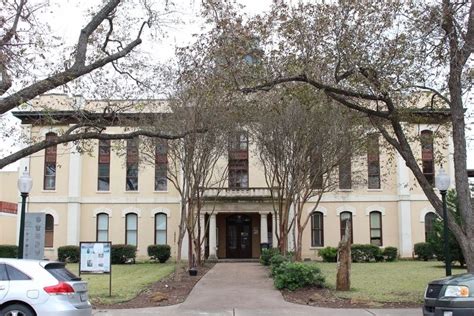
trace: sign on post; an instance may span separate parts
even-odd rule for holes
[[[40,260],[44,258],[45,231],[45,213],[26,213],[25,216],[24,244],[23,257],[25,259],[35,259]]]
[[[111,242],[80,242],[80,256],[79,275],[86,273],[93,274],[109,274],[109,296],[111,296],[112,275],[111,260]]]

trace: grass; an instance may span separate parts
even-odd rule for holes
[[[351,291],[347,292],[339,291],[335,292],[336,296],[355,299],[363,301],[382,302],[408,302],[419,303],[423,302],[423,297],[425,289],[429,281],[444,277],[445,270],[442,263],[434,261],[422,262],[424,261],[399,261],[395,262],[375,263],[353,263],[351,266]],[[327,287],[335,290],[336,276],[336,263],[316,263],[326,278]],[[466,269],[457,268],[453,270],[453,274],[465,273]]]
[[[174,272],[175,264],[171,263],[160,264],[158,263],[136,263],[138,264],[112,265],[112,296],[109,298],[109,275],[100,275],[82,274],[80,277],[88,282],[89,292],[89,296],[92,303],[111,304],[127,301],[137,296],[143,290],[153,283]],[[78,264],[68,264],[67,268],[78,275]]]

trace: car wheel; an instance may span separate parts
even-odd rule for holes
[[[18,304],[12,304],[2,309],[0,314],[3,316],[35,316],[35,313],[28,307],[24,305]]]

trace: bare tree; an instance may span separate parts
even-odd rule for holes
[[[259,102],[258,110],[262,113],[251,125],[251,129],[265,174],[267,184],[271,192],[274,212],[273,219],[279,218],[280,222],[276,234],[280,251],[286,253],[288,245],[288,235],[295,230],[295,260],[302,261],[302,242],[303,232],[324,194],[338,188],[339,178],[335,176],[335,171],[360,150],[362,145],[363,125],[358,114],[350,111],[341,112],[332,105],[333,101],[324,95],[303,87],[299,89],[275,89],[271,94],[267,94],[265,100]]]

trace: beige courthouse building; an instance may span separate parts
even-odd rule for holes
[[[176,256],[180,205],[180,197],[173,185],[166,178],[165,159],[156,159],[156,165],[138,166],[136,142],[129,141],[127,155],[120,155],[112,149],[115,141],[93,141],[91,153],[79,154],[71,144],[58,145],[34,154],[21,160],[20,171],[27,167],[33,180],[33,187],[28,199],[27,212],[44,212],[46,216],[45,256],[57,259],[57,248],[64,245],[78,245],[80,241],[110,241],[115,244],[132,244],[138,246],[138,257],[146,257],[147,246],[153,244],[167,244],[171,246],[172,256]],[[303,258],[317,259],[317,249],[328,246],[336,246],[341,238],[341,228],[348,222],[352,230],[353,243],[397,247],[402,257],[412,257],[414,243],[423,242],[435,216],[434,211],[402,158],[382,144],[383,140],[381,136],[372,140],[380,145],[378,150],[354,159],[352,170],[359,169],[366,180],[357,185],[346,181],[343,187],[325,194],[304,232],[303,245]],[[261,243],[276,244],[275,229],[278,220],[274,218],[270,196],[254,145],[243,131],[236,144],[229,146],[228,156],[222,158],[222,165],[229,164],[229,176],[227,187],[222,190],[208,189],[205,197],[216,201],[212,213],[210,205],[201,220],[210,222],[206,240],[206,256],[222,258],[259,258]],[[47,95],[34,99],[32,104],[46,104],[60,100],[61,107],[44,112],[35,110],[34,105],[13,113],[19,119],[28,137],[38,139],[52,137],[69,127],[68,109],[79,102],[85,107],[92,106],[98,102],[62,95]],[[0,204],[0,244],[16,243],[18,220],[11,203],[17,203],[20,199],[15,185],[18,173],[0,172],[1,181],[0,200],[11,204]],[[413,144],[413,152],[418,155],[425,175],[434,180],[434,175],[441,167],[434,158],[435,143]],[[444,168],[451,177],[455,174],[452,160],[453,146],[448,137],[443,143],[448,145],[441,151],[445,158]],[[429,140],[438,126],[417,123],[415,131]],[[47,124],[41,118],[47,115],[54,124]],[[156,154],[166,157],[166,149]],[[183,256],[187,256],[186,237]],[[313,209],[310,202],[306,209]],[[112,131],[120,127],[110,127]]]

